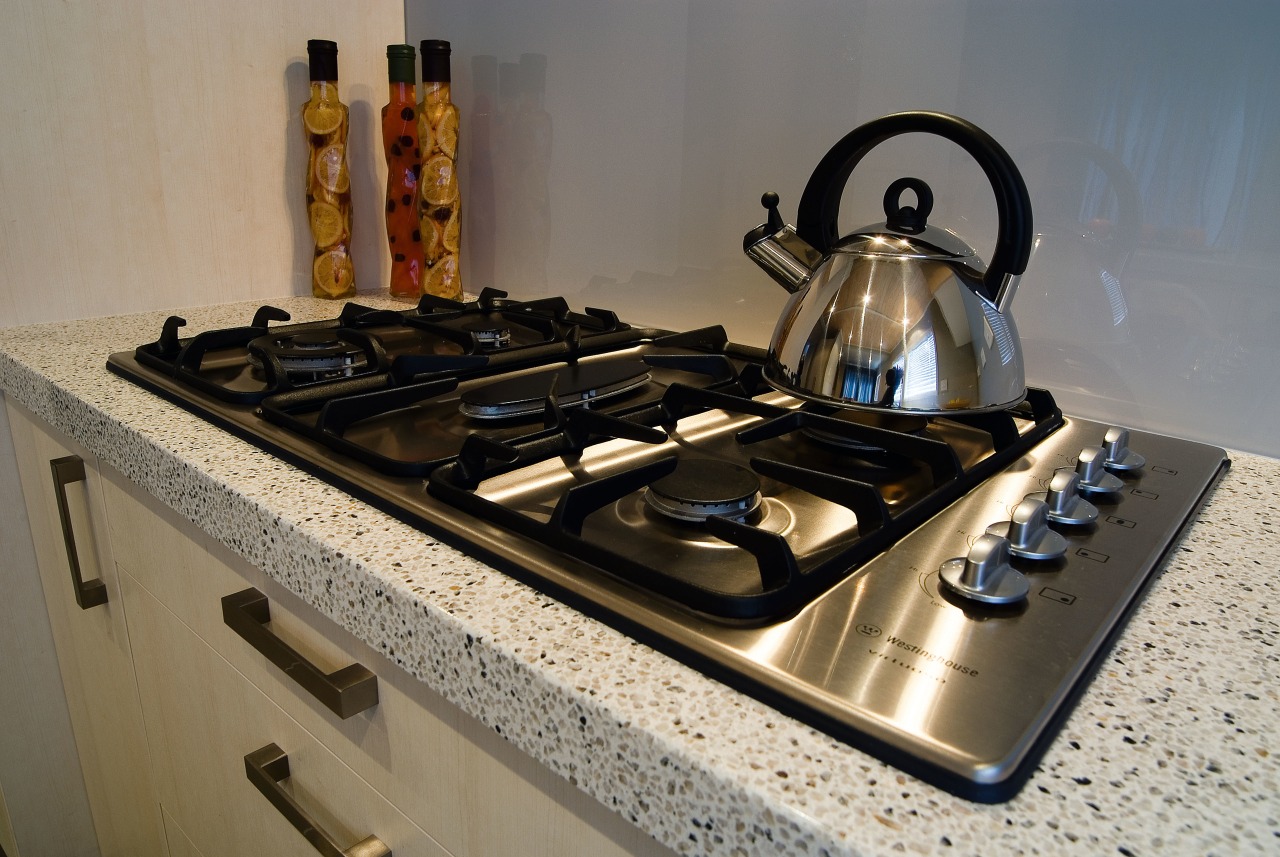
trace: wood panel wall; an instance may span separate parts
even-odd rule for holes
[[[356,209],[354,253],[360,289],[382,287],[389,268],[381,217],[385,176],[377,117],[387,95],[385,45],[405,39],[402,0],[221,0],[217,3],[162,0],[9,0],[0,33],[0,304],[1,326],[309,292],[310,253],[302,186],[306,152],[298,106],[307,98],[306,40],[325,37],[339,42],[340,91],[352,110],[351,167]]]

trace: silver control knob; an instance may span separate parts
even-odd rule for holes
[[[1037,492],[1026,495],[1028,499],[1043,500],[1047,506],[1047,516],[1050,521],[1061,524],[1078,526],[1092,523],[1099,517],[1099,509],[1078,494],[1080,476],[1073,470],[1061,468],[1054,472],[1047,492]]]
[[[1128,471],[1140,469],[1146,462],[1145,457],[1129,449],[1129,433],[1127,429],[1116,427],[1109,427],[1105,433],[1103,447],[1105,454],[1105,467],[1113,470]]]
[[[1009,565],[1009,540],[985,533],[977,539],[966,557],[948,560],[940,566],[940,578],[945,586],[962,597],[989,604],[1009,604],[1024,599],[1028,593],[1030,586],[1027,578]]]
[[[1124,483],[1116,476],[1106,471],[1104,465],[1104,453],[1102,447],[1086,447],[1081,450],[1075,470],[1079,478],[1078,490],[1085,494],[1098,493],[1113,493],[1121,489]]]
[[[988,527],[986,533],[1008,539],[1010,552],[1016,556],[1033,560],[1046,560],[1059,558],[1065,555],[1067,548],[1066,539],[1060,534],[1048,528],[1048,506],[1045,501],[1033,498],[1024,498],[1014,510],[1009,521],[1002,521]]]

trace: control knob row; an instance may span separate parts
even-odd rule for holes
[[[968,599],[989,604],[1008,604],[1023,600],[1029,591],[1029,579],[1010,564],[1011,555],[1034,560],[1056,559],[1066,554],[1067,544],[1064,536],[1049,528],[1049,522],[1076,526],[1090,524],[1099,517],[1099,509],[1082,495],[1113,493],[1123,487],[1124,482],[1108,470],[1133,471],[1145,465],[1145,457],[1128,449],[1129,431],[1112,426],[1106,431],[1102,446],[1086,447],[1080,451],[1074,470],[1064,468],[1056,470],[1046,491],[1028,494],[1013,510],[1010,520],[992,524],[974,543],[966,557],[954,558],[943,563],[939,571],[943,584],[954,593]]]

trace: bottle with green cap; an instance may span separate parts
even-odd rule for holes
[[[421,295],[424,256],[417,210],[418,183],[421,165],[415,85],[416,75],[415,48],[407,44],[387,45],[389,100],[381,113],[384,152],[388,169],[385,214],[388,241],[392,261],[389,288],[392,297],[416,302]]]
[[[451,100],[450,42],[438,40],[421,41],[423,98],[418,108],[418,128],[423,160],[419,183],[419,221],[424,250],[425,264],[423,293],[459,301],[463,296],[460,260],[461,208],[457,172],[459,112]]]
[[[327,40],[309,40],[308,45],[310,76],[310,98],[303,106],[302,112],[309,150],[306,196],[309,223],[315,244],[312,268],[313,296],[327,298],[347,298],[356,293],[351,251],[352,200],[347,155],[349,111],[338,97],[337,44]]]

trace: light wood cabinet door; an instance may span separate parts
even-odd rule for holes
[[[310,825],[313,838],[327,838],[339,854],[375,835],[396,857],[449,857],[449,852],[432,840],[218,654],[128,574],[121,573],[136,649],[138,677],[160,798],[166,814],[180,825],[191,847],[206,855],[262,855],[308,857],[321,853],[299,830]],[[265,772],[254,781],[248,773],[249,758],[273,744],[288,758],[286,763],[258,760],[253,763]],[[308,824],[288,819],[280,804],[291,803]],[[378,850],[351,852],[374,855]]]
[[[27,509],[46,606],[97,840],[103,857],[148,857],[166,854],[158,804],[152,783],[124,608],[112,555],[99,473],[91,455],[58,436],[20,407],[7,403],[19,474]],[[59,476],[50,463],[63,461]],[[78,566],[80,586],[72,579]]]

